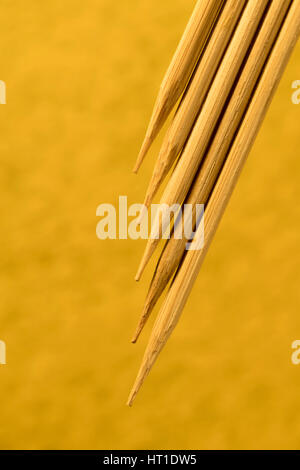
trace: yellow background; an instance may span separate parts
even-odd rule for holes
[[[130,204],[142,201],[161,137],[150,153],[137,178],[131,172],[161,80],[193,7],[195,1],[179,0],[84,0],[18,1],[2,0],[0,17],[1,57],[0,79],[7,83],[7,104],[0,107],[1,194],[0,199],[1,228],[0,337],[7,344],[7,366],[0,366],[0,445],[2,449],[157,449],[178,448],[223,449],[300,448],[300,367],[291,364],[291,342],[300,338],[299,238],[300,216],[299,106],[293,105],[291,83],[300,77],[300,49],[298,44],[183,315],[182,319],[131,410],[125,404],[150,332],[151,321],[137,346],[128,343],[142,306],[153,264],[139,285],[132,281],[146,242],[140,241],[99,241],[96,237],[96,208],[101,203],[117,203],[118,195],[127,194]]]

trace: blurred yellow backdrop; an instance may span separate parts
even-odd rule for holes
[[[140,312],[151,274],[151,266],[139,286],[132,281],[145,244],[141,241],[99,241],[96,237],[96,208],[101,203],[116,203],[119,195],[126,194],[130,203],[142,201],[160,140],[155,144],[137,178],[131,172],[160,82],[194,5],[193,0],[138,0],[113,2],[109,0],[16,1],[2,0],[0,17],[1,51],[0,79],[7,83],[7,104],[0,107],[1,209],[0,338],[7,344],[7,365],[0,367],[0,448],[5,449],[213,449],[300,448],[300,367],[291,364],[291,342],[300,338],[299,240],[300,216],[299,106],[291,104],[292,82],[300,77],[300,48],[298,44],[197,282],[179,325],[131,410],[124,405],[139,365],[151,326],[151,321],[137,346],[132,346],[129,341]]]

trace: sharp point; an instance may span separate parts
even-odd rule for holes
[[[141,388],[143,384],[159,354],[161,349],[161,344],[156,338],[153,345],[153,331],[150,338],[150,342],[147,347],[139,370],[132,388],[127,402],[128,406],[132,406],[136,396]],[[152,345],[151,342],[151,337],[152,339]]]
[[[136,344],[139,338],[144,327],[146,322],[145,320],[143,321],[141,320],[131,341],[132,344]]]
[[[149,149],[151,145],[153,140],[147,132],[140,151],[136,162],[134,167],[133,170],[134,173],[137,174]]]
[[[136,343],[140,336],[150,316],[155,305],[155,301],[153,304],[153,295],[151,290],[151,286],[150,286],[145,303],[143,309],[140,319],[131,342],[134,344]]]
[[[148,209],[152,201],[155,196],[157,191],[157,187],[155,183],[155,180],[154,173],[147,188],[145,199],[144,202],[144,206]]]
[[[136,275],[135,278],[136,281],[139,281],[156,247],[157,243],[160,240],[156,239],[149,239],[144,253],[141,261]]]
[[[127,406],[132,407],[134,401],[145,379],[148,374],[146,369],[145,368],[143,362],[142,364],[139,371],[135,381],[128,398],[127,402]]]
[[[135,281],[138,282],[140,281],[141,277],[146,266],[147,262],[144,261],[144,256],[140,264],[137,272],[135,277]]]
[[[143,205],[144,206],[141,211],[139,216],[138,217],[136,222],[137,226],[140,226],[141,223],[147,213],[147,212],[149,205],[150,204],[146,204],[146,200]]]
[[[131,393],[130,393],[129,397],[126,404],[127,404],[128,407],[132,407],[134,399],[135,399],[135,395]]]
[[[139,338],[142,331],[144,327],[148,317],[147,318],[144,314],[144,312],[139,322],[133,337],[131,341],[134,345],[136,343]]]
[[[127,406],[132,407],[134,401],[145,379],[147,375],[148,374],[144,371],[143,362],[142,364],[139,371],[133,386],[130,392],[127,402]]]
[[[138,282],[140,280],[148,261],[146,257],[147,247],[146,250],[139,265],[138,270],[136,274],[135,279]]]
[[[137,329],[132,338],[131,342],[132,344],[136,344],[137,341],[141,333],[142,329],[143,328],[139,325],[141,324],[139,324]]]
[[[159,189],[164,181],[174,162],[176,154],[177,154],[175,149],[172,153],[170,163],[163,160],[157,162],[155,167],[149,184],[147,189],[145,201],[147,201],[147,204],[151,205],[150,204],[156,195]],[[144,203],[146,206],[146,202]]]
[[[162,103],[159,98],[155,105],[145,137],[139,154],[135,165],[133,171],[135,173],[137,173],[154,140],[161,129],[165,121],[168,114],[166,104],[169,101],[165,98]]]

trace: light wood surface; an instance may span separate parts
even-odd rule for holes
[[[182,204],[190,188],[196,173],[205,154],[205,151],[213,135],[216,126],[240,68],[247,54],[252,41],[268,4],[268,0],[249,0],[236,30],[208,94],[206,100],[180,159],[169,181],[160,201],[161,206],[171,207],[174,204]],[[147,264],[155,250],[159,242],[160,235],[162,231],[162,225],[158,219],[154,223],[150,237],[136,275],[135,279],[139,280]],[[162,210],[162,220],[165,214]]]
[[[205,247],[199,251],[189,251],[186,256],[176,276],[156,321],[136,380],[128,400],[128,404],[132,405],[137,393],[151,369],[158,356],[178,322],[184,306],[190,293],[208,249],[222,217],[246,159],[249,153],[288,60],[299,36],[300,28],[300,0],[294,0],[292,5],[252,100],[217,182],[205,212]]]
[[[208,151],[199,172],[196,177],[189,195],[184,202],[193,206],[193,217],[195,217],[196,204],[206,204],[235,134],[241,122],[257,81],[263,69],[264,65],[274,43],[292,0],[273,0],[273,1],[243,69],[211,146]],[[171,238],[167,241],[156,268],[145,303],[141,318],[132,341],[136,341],[152,310],[176,270],[185,251],[187,240],[183,235],[182,239],[175,238],[173,233]]]
[[[167,118],[170,113],[183,92],[187,84],[193,70],[198,60],[219,12],[225,0],[198,0],[193,13],[180,42],[160,87],[158,95],[142,147],[133,171],[137,172],[149,149],[153,141],[161,129]]]
[[[151,203],[161,184],[171,168],[183,148],[186,141],[193,127],[196,118],[200,111],[212,81],[225,51],[228,45],[247,0],[228,0],[226,3],[201,59],[200,63],[190,81],[189,85],[182,98],[176,113],[164,139],[153,173],[145,198],[144,205],[148,207]]]

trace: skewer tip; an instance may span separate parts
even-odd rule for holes
[[[132,407],[135,397],[137,393],[135,393],[131,392],[128,399],[126,404],[127,404],[128,407]]]
[[[139,281],[152,255],[159,241],[158,239],[152,239],[150,238],[147,245],[143,256],[141,261],[136,275],[135,278],[136,281]]]
[[[149,292],[143,309],[143,310],[142,314],[140,318],[134,334],[131,341],[134,345],[136,343],[139,338],[142,331],[153,309],[155,304],[153,304],[151,297],[151,295],[149,300]]]
[[[138,282],[140,281],[141,277],[146,266],[146,263],[144,262],[144,258],[143,258],[140,264],[137,272],[135,276],[135,281]]]
[[[148,210],[155,196],[157,191],[154,189],[153,191],[153,186],[152,182],[153,178],[152,178],[147,189],[143,205],[148,209],[146,210]]]
[[[127,402],[127,406],[132,407],[132,406],[139,391],[143,383],[149,372],[150,368],[149,368],[144,364],[142,364],[137,377],[129,395]]]
[[[161,342],[160,337],[153,337],[153,332],[150,341],[147,347],[143,360],[131,391],[127,402],[128,406],[132,406],[133,403],[138,393],[142,386],[152,367],[162,348],[163,344]]]
[[[145,201],[136,222],[138,228],[140,226],[144,218],[147,214],[149,208],[149,204],[147,204],[147,201]]]
[[[134,344],[136,343],[141,333],[145,323],[144,318],[142,318],[139,323],[137,327],[133,337],[132,338],[131,343]]]
[[[152,140],[147,134],[144,140],[139,154],[137,160],[133,169],[133,173],[137,174],[150,147],[152,143]]]

